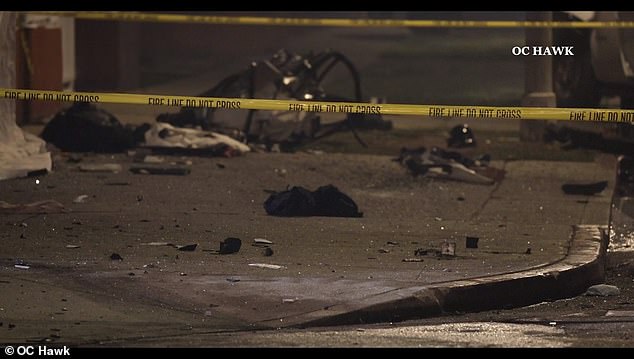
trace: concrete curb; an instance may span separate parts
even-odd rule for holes
[[[573,227],[568,255],[560,261],[529,270],[431,285],[404,288],[370,297],[351,303],[346,303],[311,312],[272,321],[267,321],[260,324],[299,328],[381,322],[390,322],[429,317],[452,312],[474,312],[500,308],[509,308],[529,305],[545,301],[560,299],[579,295],[592,285],[604,282],[605,270],[605,255],[609,238],[599,225],[582,225]]]

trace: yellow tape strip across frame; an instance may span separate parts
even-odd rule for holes
[[[194,23],[240,25],[294,26],[321,26],[344,27],[410,27],[433,28],[634,28],[634,21],[522,21],[486,21],[452,20],[411,20],[389,19],[354,19],[332,18],[299,18],[244,16],[225,16],[178,14],[127,12],[61,12],[44,11],[40,12],[26,12],[35,15],[48,15],[73,17],[78,19],[143,22],[186,23]]]
[[[528,119],[543,120],[618,123],[634,123],[634,110],[577,108],[508,107],[490,106],[464,106],[397,104],[379,104],[348,102],[333,102],[286,100],[207,97],[146,94],[103,93],[91,92],[72,92],[0,88],[0,99],[33,100],[74,102],[107,103],[186,107],[203,107],[215,109],[283,111],[300,111],[330,113],[353,113],[420,116],[428,118],[447,119],[454,118],[487,119],[509,119],[524,120]]]

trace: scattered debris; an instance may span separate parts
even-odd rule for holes
[[[170,124],[162,122],[158,122],[145,127],[146,131],[144,134],[144,145],[155,150],[170,153],[175,153],[180,152],[190,154],[202,154],[216,156],[235,157],[250,151],[250,148],[245,144],[221,133],[191,128],[175,127]]]
[[[75,245],[69,244],[70,245],[66,245],[65,248],[70,249],[77,249],[81,247],[79,245]]]
[[[18,269],[21,269],[26,270],[30,269],[30,266],[29,265],[21,264],[15,264],[14,267]]]
[[[316,216],[339,217],[362,217],[363,213],[358,211],[356,203],[348,196],[332,185],[320,186],[316,191],[312,192],[302,187],[295,186],[288,190],[271,194],[264,204],[264,207],[268,215],[289,217],[298,216]]]
[[[594,285],[588,288],[587,290],[584,294],[587,296],[612,296],[619,295],[620,291],[618,287],[612,285],[602,284],[597,284],[599,285]]]
[[[414,251],[414,255],[417,256],[425,256],[430,255],[439,256],[441,255],[441,251],[437,249],[427,249],[419,248]]]
[[[220,243],[220,249],[219,253],[222,254],[229,254],[236,253],[240,250],[241,246],[241,242],[240,238],[228,237]]]
[[[263,254],[265,256],[271,256],[275,253],[273,251],[270,247],[266,247],[265,249],[264,247]]]
[[[148,164],[144,165],[133,165],[129,168],[131,172],[137,174],[145,174],[168,175],[188,175],[191,171],[190,167],[179,165],[161,165]]]
[[[284,99],[363,102],[359,73],[351,61],[344,54],[330,50],[305,54],[297,54],[281,49],[268,59],[253,62],[244,70],[230,75],[218,82],[215,86],[198,95],[204,97],[229,98],[255,98]],[[292,149],[302,144],[313,141],[343,130],[352,130],[355,137],[363,146],[367,147],[355,132],[355,128],[390,129],[392,124],[384,120],[380,114],[360,113],[345,114],[344,119],[322,123],[320,113],[306,109],[302,111],[271,111],[267,110],[247,111],[235,111],[234,102],[226,101],[226,105],[209,108],[182,107],[180,112],[163,114],[156,117],[159,123],[166,122],[176,126],[218,131],[229,135],[239,141],[248,142],[256,149],[260,145],[270,151]],[[329,93],[325,90],[333,72],[337,73],[337,83],[345,82],[354,92],[352,97],[343,97]],[[347,70],[351,78],[342,78],[339,69]]]
[[[73,203],[85,203],[86,199],[90,198],[89,197],[89,195],[87,195],[83,194],[85,195],[80,195],[76,197],[73,201]]]
[[[389,253],[391,252],[387,249],[383,248],[379,248],[378,251],[380,253]]]
[[[299,299],[297,298],[283,298],[282,301],[282,303],[286,304],[287,303],[293,303],[297,301]]]
[[[77,225],[82,225],[82,222],[80,220],[74,219],[73,218],[72,224]]]
[[[496,181],[491,177],[478,173],[475,169],[482,171],[483,163],[478,160],[473,160],[463,156],[457,152],[447,151],[437,147],[433,147],[429,150],[422,146],[415,149],[402,148],[399,157],[392,159],[406,167],[413,176],[424,175],[433,175],[448,179],[457,180],[479,184],[492,184]],[[496,172],[495,177],[502,176]]]
[[[182,276],[187,276],[187,274],[183,272],[180,272],[179,275]]]
[[[386,245],[387,244],[388,245],[395,246],[399,245],[399,243],[395,241],[387,241]]]
[[[134,272],[130,272],[129,271],[128,276],[135,276],[135,273]]]
[[[455,199],[458,201],[465,201],[465,198],[461,196],[460,196]]]
[[[401,261],[403,262],[422,262],[425,260],[421,258],[406,258]]]
[[[479,238],[480,237],[466,236],[466,248],[470,248],[473,249],[478,248],[478,244]]]
[[[231,283],[235,283],[240,281],[240,279],[238,278],[226,278],[226,282],[227,281]]]
[[[190,244],[188,245],[184,245],[175,247],[180,251],[195,251],[195,248],[196,250],[198,244]]]
[[[531,249],[529,246],[525,252],[525,254],[530,255],[531,253]]]
[[[105,164],[83,164],[78,166],[78,169],[83,172],[107,172],[118,173],[122,171],[122,167],[120,164],[112,163],[107,163]]]
[[[254,238],[254,243],[260,245],[270,245],[274,243],[272,241],[261,238]]]
[[[226,167],[224,164],[220,163],[216,163],[216,166],[221,169],[225,169]]]
[[[24,233],[21,233],[20,235],[20,239],[26,239],[26,237]]]
[[[115,260],[121,261],[124,259],[117,253],[113,253],[110,255],[110,259],[114,261]]]
[[[52,213],[56,213],[65,212],[66,208],[60,203],[56,201],[52,200],[45,200],[24,204],[12,204],[4,201],[0,201],[0,214],[9,214],[22,213],[29,214]]]
[[[285,268],[284,266],[271,264],[259,263],[251,263],[247,265],[249,266],[258,268],[273,269],[280,269]]]
[[[454,242],[443,242],[441,245],[441,255],[446,256],[455,256],[456,243]]]
[[[450,132],[450,136],[447,140],[447,146],[450,147],[457,148],[474,147],[476,146],[476,142],[474,134],[472,130],[468,124],[461,124],[453,127]]]
[[[561,187],[565,194],[576,195],[585,195],[590,196],[601,192],[608,186],[608,181],[600,181],[600,182],[584,184],[565,184]]]

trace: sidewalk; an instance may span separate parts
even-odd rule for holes
[[[410,176],[387,156],[332,154],[251,154],[233,159],[188,157],[194,163],[188,176],[135,175],[127,171],[133,160],[125,155],[84,155],[81,163],[119,163],[124,167],[121,173],[81,173],[63,157],[55,159],[55,172],[43,177],[2,181],[0,199],[14,204],[54,199],[72,211],[42,215],[2,214],[2,254],[0,258],[0,285],[4,294],[0,298],[0,322],[15,324],[12,330],[1,330],[0,342],[17,342],[50,337],[50,330],[57,329],[53,342],[92,345],[168,334],[284,327],[342,324],[376,321],[395,321],[452,312],[524,305],[582,293],[590,285],[602,281],[600,228],[608,225],[615,164],[527,161],[492,162],[492,166],[507,170],[503,182],[491,186]],[[262,206],[268,195],[264,190],[281,190],[296,184],[311,189],[331,183],[352,197],[365,215],[361,218],[284,218],[268,216]],[[594,182],[608,179],[609,188],[594,196],[564,195],[560,185],[569,182]],[[416,249],[440,249],[444,241],[456,243],[456,257],[415,256]],[[223,255],[213,253],[227,236],[241,238],[242,246],[237,254]],[[251,246],[255,237],[272,241],[273,256],[264,256],[262,248]],[[151,242],[169,242],[176,245],[199,244],[194,252],[178,251],[175,247],[146,245]],[[479,237],[478,248],[465,249],[465,236]],[[281,270],[248,266],[257,263],[280,265]],[[13,267],[18,259],[31,266],[28,270]],[[84,203],[72,203],[81,194],[89,195]],[[113,253],[119,254],[124,260],[110,260]],[[415,258],[423,262],[403,262]]]

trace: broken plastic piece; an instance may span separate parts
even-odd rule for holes
[[[466,236],[466,248],[472,248],[470,249],[478,248],[478,245],[479,237]]]
[[[222,254],[229,254],[236,253],[240,250],[241,246],[241,242],[240,238],[228,237],[220,243],[220,249],[219,253]]]
[[[195,251],[197,244],[188,244],[190,245],[185,245],[175,247],[180,251]]]

